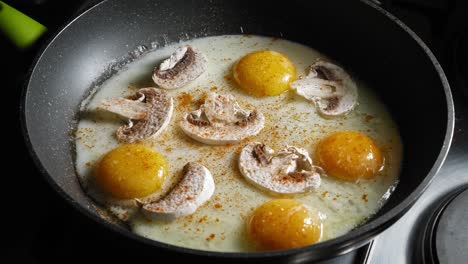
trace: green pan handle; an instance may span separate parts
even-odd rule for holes
[[[47,29],[46,27],[29,17],[8,5],[1,1],[0,2],[0,31],[2,31],[6,37],[10,39],[17,47],[22,48],[26,48],[33,44]]]

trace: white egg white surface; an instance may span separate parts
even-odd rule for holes
[[[231,35],[196,39],[173,44],[147,54],[108,80],[94,93],[84,101],[83,112],[76,133],[76,168],[80,181],[87,192],[107,208],[115,208],[117,201],[93,190],[91,172],[98,159],[118,145],[114,132],[123,122],[113,115],[93,112],[95,108],[103,99],[131,95],[139,88],[156,86],[151,79],[153,68],[166,58],[178,47],[189,44],[197,48],[208,57],[208,70],[194,81],[183,88],[167,91],[174,99],[175,105],[174,114],[168,127],[159,137],[143,143],[166,157],[169,165],[169,172],[165,187],[171,186],[180,177],[183,166],[188,162],[195,161],[207,167],[212,173],[216,186],[214,196],[193,214],[168,223],[148,220],[139,212],[128,221],[133,232],[148,238],[179,246],[212,251],[237,252],[256,250],[249,241],[246,232],[247,221],[254,208],[276,197],[262,191],[247,182],[238,171],[238,157],[242,148],[249,142],[262,142],[277,151],[288,145],[306,148],[313,159],[318,142],[332,132],[350,130],[361,132],[371,137],[381,149],[385,158],[385,169],[379,173],[375,179],[355,182],[346,182],[322,176],[322,183],[318,190],[295,198],[324,215],[322,241],[342,235],[362,223],[379,209],[388,197],[398,180],[401,160],[401,142],[397,128],[391,117],[377,97],[347,69],[358,85],[359,98],[357,107],[345,117],[333,119],[324,119],[318,115],[312,103],[298,96],[291,90],[277,96],[262,98],[249,96],[234,83],[231,72],[233,64],[244,55],[255,50],[269,49],[283,53],[295,64],[299,78],[305,75],[307,67],[318,58],[329,60],[325,56],[306,46],[285,40],[256,36]],[[249,109],[257,109],[265,114],[265,127],[259,134],[232,145],[217,146],[207,145],[194,141],[182,132],[178,125],[183,113],[197,109],[202,102],[205,94],[210,91],[234,95],[242,107]]]

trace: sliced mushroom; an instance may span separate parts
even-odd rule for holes
[[[122,126],[117,130],[116,135],[121,142],[132,143],[144,140],[153,137],[158,137],[168,125],[172,116],[174,106],[173,105],[173,99],[165,91],[154,88],[142,88],[136,92],[135,96],[136,100],[131,100],[123,98],[117,98],[105,100],[97,107],[100,109],[115,113],[128,119],[128,124]]]
[[[172,89],[179,88],[198,78],[207,68],[207,58],[200,51],[188,45],[179,48],[167,59],[162,62],[159,66],[155,68],[152,79],[160,87],[166,89]]]
[[[154,219],[170,221],[183,216],[189,215],[195,212],[197,208],[210,199],[214,192],[215,187],[213,178],[210,172],[206,167],[194,162],[189,162],[183,167],[184,175],[180,182],[164,197],[159,201],[143,205],[142,210],[143,214],[149,218]]]
[[[204,103],[198,110],[184,114],[180,124],[181,129],[189,136],[195,140],[207,144],[217,145],[233,143],[237,142],[245,138],[258,134],[264,126],[265,120],[263,114],[257,110],[247,111],[242,109],[232,95],[221,95],[214,93],[209,93]]]
[[[358,94],[356,84],[346,72],[340,67],[331,63],[322,61],[316,61],[310,68],[310,72],[306,77],[291,83],[291,87],[300,95],[314,103],[319,113],[326,117],[332,117],[345,114],[352,110],[356,105]]]
[[[319,167],[313,165],[310,157],[308,153],[305,149],[288,146],[284,149],[280,151],[275,155],[273,150],[261,143],[255,142],[245,146],[241,152],[239,160],[239,168],[241,173],[248,181],[261,188],[277,194],[293,194],[302,193],[317,189],[320,186],[321,180],[320,174],[323,174],[323,170]]]

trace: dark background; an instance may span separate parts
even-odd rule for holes
[[[19,50],[0,34],[0,68],[2,80],[1,89],[6,93],[2,107],[8,118],[3,124],[7,142],[3,142],[3,156],[7,157],[3,170],[2,176],[5,180],[1,186],[4,207],[2,215],[6,221],[2,238],[7,245],[5,254],[0,254],[0,262],[5,263],[15,263],[86,262],[105,257],[108,263],[132,257],[134,264],[141,257],[126,239],[100,227],[94,222],[80,214],[56,194],[34,167],[23,141],[19,116],[21,92],[35,57],[53,35],[69,21],[98,1],[80,0],[73,1],[59,0],[44,0],[16,1],[10,0],[5,2],[27,14],[48,27],[48,32],[34,45],[26,50]],[[468,46],[466,20],[468,14],[465,0],[446,1],[442,0],[389,0],[380,1],[385,8],[401,19],[414,30],[433,51],[445,70],[452,88],[457,109],[462,109],[468,113],[468,90],[466,80],[468,76],[467,66],[468,60],[467,50]],[[466,124],[466,117],[457,115],[457,124]],[[155,253],[153,262],[161,262]],[[459,127],[459,133],[465,133]],[[456,136],[453,144],[457,144]]]

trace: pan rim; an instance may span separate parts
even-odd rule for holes
[[[388,19],[395,23],[413,39],[427,55],[439,76],[445,94],[447,106],[447,126],[443,143],[438,156],[429,172],[420,184],[414,189],[412,193],[392,209],[370,222],[360,226],[339,237],[305,247],[287,250],[252,252],[221,252],[200,250],[177,246],[149,239],[126,230],[108,222],[93,213],[77,202],[69,195],[55,182],[41,163],[29,137],[26,119],[26,94],[31,81],[31,77],[44,53],[61,33],[82,16],[98,6],[109,1],[105,0],[90,7],[74,18],[69,21],[46,41],[31,65],[27,78],[22,90],[20,106],[20,116],[21,130],[24,138],[25,144],[36,167],[53,189],[77,210],[100,224],[109,230],[147,245],[155,246],[178,253],[190,254],[205,257],[213,257],[230,259],[286,257],[296,255],[296,259],[312,257],[316,259],[323,259],[332,255],[342,255],[362,246],[402,217],[414,204],[431,183],[443,164],[448,154],[452,141],[455,125],[455,115],[454,104],[449,83],[441,66],[433,53],[414,31],[392,14],[370,0],[360,0],[360,2],[373,8]]]

